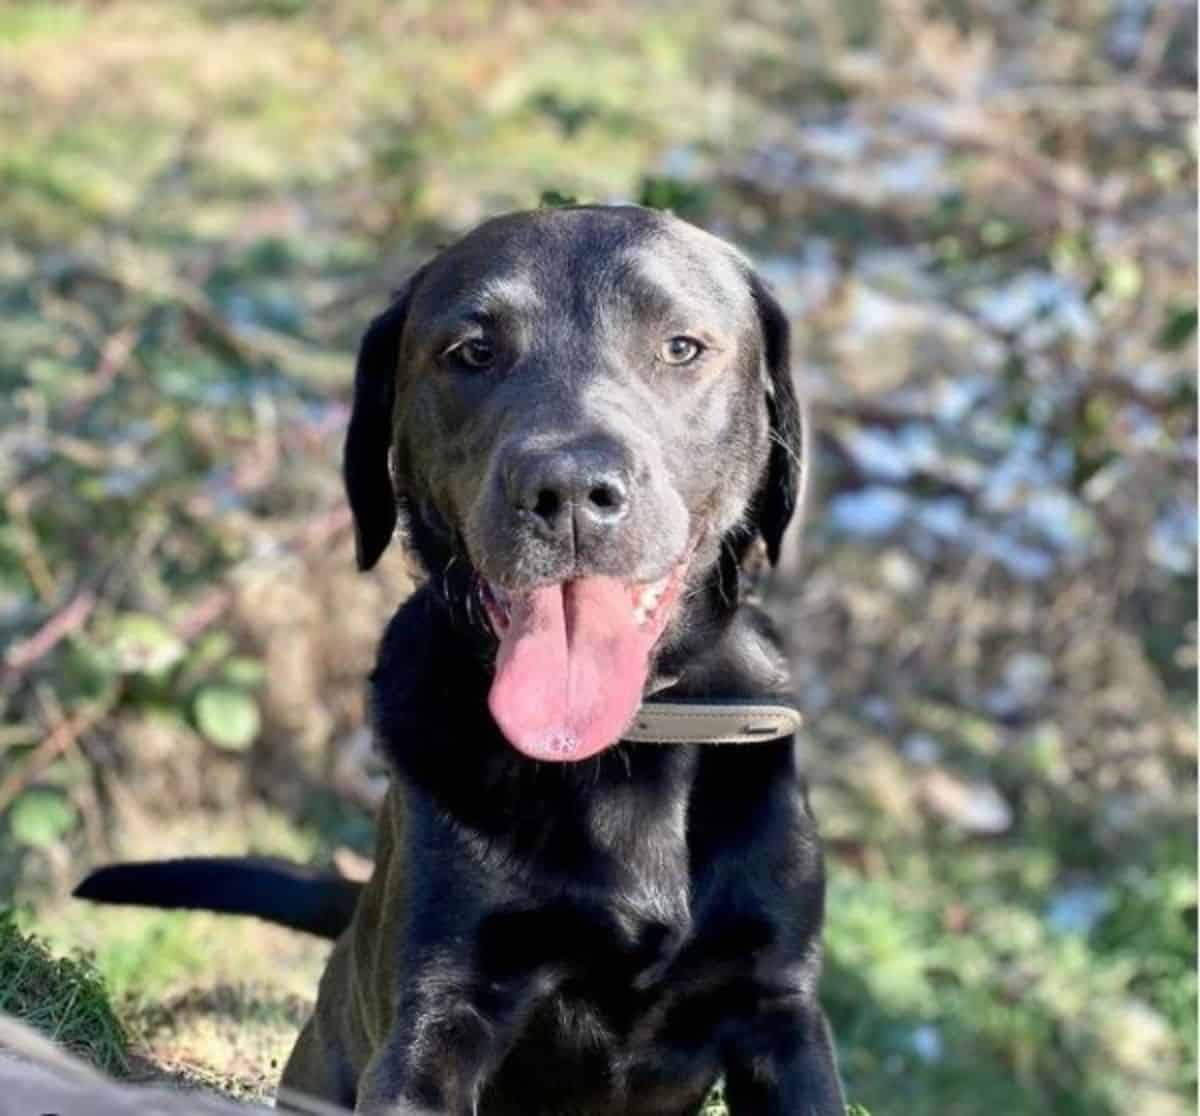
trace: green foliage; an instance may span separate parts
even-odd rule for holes
[[[1198,993],[1197,968],[1197,922],[1196,851],[1190,826],[1179,826],[1156,843],[1146,863],[1126,866],[1113,883],[1114,902],[1092,935],[1095,951],[1128,973],[1128,990],[1135,996],[1161,1013],[1185,1047],[1181,1062],[1186,1090],[1193,1091],[1196,1084],[1197,1042],[1196,1009]]]
[[[557,190],[551,189],[542,191],[539,200],[539,207],[546,208],[564,207],[579,204],[579,199],[574,195],[563,193]]]
[[[19,43],[45,37],[63,36],[77,31],[83,23],[85,16],[84,4],[65,0],[36,0],[36,2],[11,3],[0,7],[0,43]]]
[[[110,924],[104,938],[97,942],[92,961],[117,1003],[142,1005],[163,997],[187,984],[195,973],[202,970],[209,958],[214,935],[176,912],[139,912],[139,918],[116,925]]]
[[[962,868],[941,882],[901,872],[871,883],[835,878],[828,904],[826,1001],[844,1052],[843,1068],[851,1087],[877,1108],[899,1101],[907,1111],[924,1111],[924,1097],[957,1097],[956,1067],[969,1065],[981,1095],[1010,1095],[1016,1111],[1052,1111],[1070,1116],[1117,1109],[1126,1094],[1128,1073],[1161,1080],[1164,1061],[1179,1068],[1182,1089],[1191,1073],[1193,1036],[1183,1047],[1165,1031],[1139,1048],[1120,1021],[1139,1027],[1138,1000],[1152,1006],[1140,1026],[1153,1028],[1155,1019],[1170,1019],[1174,1033],[1184,1039],[1191,1025],[1180,1012],[1195,1009],[1195,941],[1184,942],[1182,908],[1195,900],[1195,886],[1179,863],[1175,878],[1183,887],[1174,903],[1145,908],[1136,937],[1141,956],[1109,948],[1113,914],[1090,936],[1053,931],[1045,920],[1046,890],[993,887],[993,899],[963,908]],[[964,851],[980,875],[996,873],[989,856]],[[1123,913],[1134,895],[1118,881],[1111,891]],[[957,928],[947,929],[946,917],[954,917]]]
[[[1197,326],[1197,308],[1193,305],[1176,304],[1168,307],[1158,339],[1158,344],[1161,348],[1172,351],[1183,347],[1195,335]]]
[[[639,204],[652,208],[670,211],[683,218],[693,220],[701,219],[712,199],[712,191],[705,185],[668,176],[651,175],[643,178],[640,185],[637,199]]]
[[[54,844],[73,828],[77,821],[77,812],[69,801],[60,791],[48,788],[34,787],[26,791],[17,801],[10,812],[8,820],[13,837],[19,845],[31,848],[45,848]]]
[[[157,617],[135,613],[126,613],[114,617],[110,627],[108,649],[114,670],[120,673],[162,676],[184,657],[185,649],[181,640]]]
[[[25,1021],[55,1041],[104,1070],[119,1073],[125,1069],[128,1040],[123,1027],[110,1006],[104,984],[90,963],[82,958],[55,958],[36,937],[19,932],[12,912],[0,909],[0,1011]]]
[[[209,685],[200,689],[194,701],[194,712],[197,724],[206,737],[225,750],[240,751],[249,748],[260,731],[261,719],[257,704],[252,696],[239,688],[227,685]]]

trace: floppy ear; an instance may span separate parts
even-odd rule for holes
[[[344,482],[353,517],[357,566],[362,571],[373,567],[389,543],[397,521],[398,494],[394,491],[389,467],[399,348],[413,285],[411,280],[388,309],[372,321],[361,343],[356,366],[352,407],[343,453]]]
[[[803,497],[806,444],[806,416],[792,377],[790,365],[790,327],[786,315],[761,278],[751,272],[749,280],[758,311],[767,379],[766,392],[771,440],[766,474],[756,502],[757,527],[765,543],[768,558],[772,565],[777,563],[785,530]]]

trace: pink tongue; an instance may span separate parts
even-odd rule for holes
[[[588,758],[616,742],[632,720],[641,703],[653,637],[635,624],[628,588],[614,578],[588,577],[513,596],[508,630],[502,635],[489,702],[491,713],[507,739],[522,753],[541,760],[575,761]]]

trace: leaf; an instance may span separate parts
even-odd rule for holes
[[[1168,351],[1179,349],[1187,343],[1196,331],[1197,325],[1197,307],[1177,304],[1169,308],[1157,339],[1158,347]]]
[[[695,216],[701,213],[708,200],[709,190],[705,186],[671,176],[660,176],[646,175],[641,181],[638,198],[639,204],[650,208],[669,211],[684,217]]]
[[[1117,259],[1109,264],[1104,278],[1106,290],[1119,300],[1133,299],[1143,288],[1143,273],[1137,262],[1131,259]]]
[[[201,689],[195,699],[193,707],[197,725],[206,738],[222,749],[233,751],[246,750],[261,730],[261,717],[257,703],[252,695],[237,687],[225,685],[211,685]]]
[[[204,634],[191,645],[188,652],[185,671],[195,677],[200,677],[216,668],[231,655],[234,649],[234,640],[229,632],[219,629]]]
[[[265,677],[265,668],[259,660],[244,656],[236,656],[227,660],[223,666],[222,673],[226,681],[235,686],[247,689],[260,685]]]
[[[185,648],[181,640],[156,617],[141,613],[127,613],[116,616],[112,624],[109,647],[115,667],[124,673],[161,674],[177,663],[184,655]]]
[[[10,813],[9,823],[13,836],[19,844],[32,848],[45,848],[55,844],[76,824],[77,812],[74,806],[61,792],[47,788],[33,788],[24,792],[16,801]]]
[[[542,191],[539,201],[539,208],[553,208],[567,206],[572,206],[578,204],[578,200],[576,196],[564,193],[554,189]]]

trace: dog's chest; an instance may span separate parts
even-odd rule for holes
[[[720,1069],[722,1043],[730,1025],[754,1016],[757,1001],[770,991],[761,980],[788,945],[802,907],[793,886],[808,874],[796,860],[807,830],[789,751],[760,746],[747,753],[646,749],[628,778],[586,787],[540,780],[519,796],[488,798],[495,810],[480,824],[421,807],[413,811],[409,853],[414,881],[410,922],[437,955],[448,958],[468,1014],[483,1016],[512,1037],[480,1110],[492,1114],[642,1113],[672,1113],[694,1112]]]
[[[665,963],[691,931],[692,869],[688,848],[686,796],[658,799],[631,785],[555,811],[543,810],[534,832],[518,833],[514,845],[498,857],[495,844],[486,844],[479,865],[488,880],[478,926],[476,955],[484,969],[514,973],[537,970],[554,984],[596,980],[605,986],[624,985]]]
[[[559,934],[544,956],[558,955],[559,963],[534,968],[549,978],[533,1004],[530,1015],[493,1081],[492,1096],[516,1103],[523,1116],[612,1113],[627,1115],[695,1112],[721,1070],[721,1043],[726,1023],[753,995],[754,961],[749,952],[739,954],[692,921],[688,910],[676,918],[656,919],[665,887],[643,882],[643,909],[625,911],[618,924],[591,921],[596,912],[578,912],[579,922],[553,925],[557,918],[547,910],[545,928]]]
[[[564,863],[542,864],[536,874],[543,888],[537,901],[520,913],[492,912],[481,929],[492,945],[479,953],[488,969],[501,970],[515,964],[539,991],[523,1034],[505,1062],[496,1084],[503,1093],[544,1098],[547,1112],[575,1112],[572,1104],[590,1093],[593,1099],[581,1112],[633,1112],[632,1097],[655,1112],[693,1111],[718,1073],[721,1036],[726,1022],[753,1001],[757,959],[774,938],[751,894],[756,879],[754,842],[744,850],[745,861],[724,842],[717,857],[697,846],[693,811],[715,809],[710,795],[676,796],[669,811],[612,799],[572,819],[588,863],[573,866],[580,874],[573,887],[564,882]],[[725,807],[769,812],[767,802],[740,802],[731,787]]]

